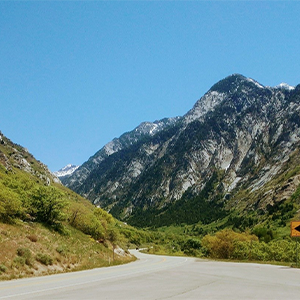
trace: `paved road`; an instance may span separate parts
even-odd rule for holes
[[[125,265],[107,268],[103,268],[86,271],[10,281],[0,283],[0,299],[40,299],[44,300],[51,299],[131,299],[226,299],[230,300],[259,299],[280,299],[287,300],[300,299],[300,269],[292,269],[287,267],[255,264],[218,262],[201,260],[189,258],[147,255],[132,251],[139,258],[136,262]]]

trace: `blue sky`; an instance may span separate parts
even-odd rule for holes
[[[14,142],[25,147],[54,172],[68,163],[81,164],[112,139],[134,128],[144,121],[153,121],[166,117],[183,116],[213,84],[232,73],[239,73],[252,78],[264,85],[274,86],[282,82],[296,85],[300,83],[300,2],[295,1],[129,1],[0,1],[0,130]]]

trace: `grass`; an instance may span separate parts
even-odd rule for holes
[[[90,237],[71,227],[68,227],[69,234],[66,236],[50,230],[38,223],[33,224],[21,223],[16,225],[0,224],[0,280],[5,280],[64,272],[82,270],[108,266],[114,264],[120,264],[132,261],[134,258],[129,255],[125,256],[119,256],[115,254],[115,260],[113,263],[112,247],[107,241],[106,245],[97,242]]]

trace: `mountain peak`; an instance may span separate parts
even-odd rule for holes
[[[240,74],[235,73],[221,80],[214,85],[212,87],[204,96],[199,99],[191,110],[185,115],[185,120],[187,124],[197,119],[201,119],[209,112],[214,111],[217,106],[225,99],[226,99],[228,95],[238,92],[243,93],[247,93],[248,91],[257,90],[260,92],[260,90],[266,88],[255,80],[246,77]]]
[[[240,74],[235,73],[235,74],[230,75],[225,78],[221,80],[211,87],[210,91],[215,91],[221,93],[231,93],[235,91],[242,86],[249,86],[259,88],[264,88],[264,86],[259,83],[251,78],[246,77]]]
[[[53,174],[59,178],[67,176],[69,176],[80,167],[75,165],[69,164],[67,165],[58,171],[54,172],[55,173]]]

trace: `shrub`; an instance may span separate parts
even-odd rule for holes
[[[235,241],[234,244],[234,248],[232,254],[232,258],[240,260],[251,259],[252,255],[252,246],[251,242],[247,241]]]
[[[253,260],[266,261],[268,260],[268,245],[264,242],[255,242],[254,244],[253,242],[253,247],[251,252],[251,256]]]
[[[4,188],[5,187],[0,186],[0,220],[7,223],[13,223],[15,218],[16,218],[21,215],[23,211],[22,204],[20,198],[18,194],[14,192]]]
[[[66,255],[67,251],[66,252],[66,247],[61,245],[57,247],[56,250],[58,253],[64,256]]]
[[[181,249],[186,255],[195,256],[198,254],[197,250],[200,250],[201,246],[201,242],[199,240],[191,238],[190,238],[185,241],[186,242],[182,245]]]
[[[24,266],[25,264],[25,258],[20,256],[18,256],[14,258],[13,263],[13,267],[19,268],[20,266]]]
[[[17,249],[17,255],[20,257],[24,258],[26,265],[31,266],[33,265],[32,255],[30,249],[21,247]]]
[[[239,259],[241,260],[246,259],[262,261],[272,261],[291,262],[296,261],[296,243],[290,239],[276,240],[272,240],[267,243],[263,241],[259,242],[257,237],[246,233],[236,233],[230,230],[224,230],[219,232],[214,236],[207,235],[202,239],[202,244],[207,250],[208,255],[215,258],[223,258]],[[258,232],[266,232],[263,230]]]
[[[259,239],[261,241],[267,242],[267,243],[274,239],[275,234],[274,234],[273,230],[262,227],[258,227],[254,228],[253,232]]]
[[[46,223],[52,225],[59,223],[67,218],[66,217],[62,210],[66,207],[67,203],[64,197],[64,194],[54,187],[39,187],[33,190],[31,196],[31,213],[38,221]]]
[[[0,275],[2,272],[6,272],[7,271],[7,267],[3,264],[0,264]]]
[[[287,262],[296,261],[296,243],[292,241],[288,240],[279,240],[275,241],[276,240],[272,241],[268,244],[268,260],[282,261]]]
[[[204,237],[202,241],[202,245],[207,249],[208,253],[211,257],[225,259],[234,258],[234,255],[242,255],[240,254],[235,254],[235,250],[237,246],[241,247],[241,244],[237,242],[247,242],[256,241],[259,239],[255,235],[251,235],[247,233],[237,233],[232,230],[228,229],[224,229],[223,231],[217,232],[215,236],[208,235]]]
[[[71,225],[84,233],[88,235],[91,235],[94,239],[98,240],[99,239],[103,239],[105,236],[105,230],[101,222],[94,213],[84,206],[83,205],[75,204],[70,207],[69,212],[69,221]]]
[[[50,256],[46,254],[38,253],[36,256],[36,260],[41,263],[47,266],[50,265],[51,265],[53,264],[53,260]]]
[[[38,237],[34,234],[32,234],[26,237],[32,242],[37,242],[38,241]]]

